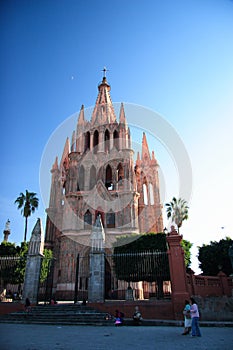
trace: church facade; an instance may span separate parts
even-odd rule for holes
[[[90,120],[86,120],[84,106],[82,106],[78,117],[76,130],[73,132],[71,142],[67,137],[60,162],[56,159],[51,170],[51,186],[49,207],[47,209],[47,217],[45,239],[45,247],[53,250],[55,265],[53,281],[53,289],[58,297],[71,298],[75,288],[87,288],[88,281],[82,281],[80,272],[77,282],[77,256],[87,257],[91,248],[91,234],[97,220],[100,219],[104,230],[106,252],[112,252],[112,247],[118,236],[152,232],[157,233],[163,231],[162,207],[160,201],[158,165],[154,152],[150,153],[145,133],[142,136],[142,151],[134,158],[131,135],[124,109],[125,105],[121,104],[118,121],[116,116],[110,93],[110,86],[104,73],[102,81],[98,86],[98,96]],[[82,271],[88,276],[89,263],[87,258]],[[109,275],[113,273],[109,267]]]

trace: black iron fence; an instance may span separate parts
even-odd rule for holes
[[[55,301],[55,297],[53,294],[53,285],[54,271],[54,267],[55,259],[53,258],[41,258],[43,259],[43,263],[41,266],[40,279],[39,283],[38,298],[38,302],[50,303],[53,298]]]
[[[14,256],[4,256],[0,258],[0,301],[12,301],[21,300],[22,296],[24,277],[25,268],[26,264],[26,259],[22,257]]]
[[[120,300],[124,300],[130,297],[134,299],[157,299],[170,298],[171,294],[171,285],[167,252],[160,252],[154,251],[152,252],[144,252],[117,254],[105,254],[105,299]],[[84,256],[78,255],[76,261],[73,265],[71,273],[72,279],[68,282],[69,291],[68,289],[61,292],[53,285],[54,281],[54,267],[55,259],[44,259],[43,268],[41,271],[38,294],[38,302],[50,303],[51,299],[64,300],[72,300],[75,302],[88,300],[88,286],[90,274],[90,267],[89,254]],[[26,260],[19,257],[0,257],[0,300],[14,300],[21,299],[24,282],[24,273],[26,264]],[[53,286],[56,293],[57,294],[53,295]]]
[[[124,300],[130,297],[134,299],[159,299],[170,298],[171,294],[171,287],[168,257],[166,252],[160,252],[155,251],[151,252],[145,252],[114,254],[105,254],[105,299],[120,300]],[[74,300],[75,302],[89,299],[88,298],[89,266],[89,255],[85,256],[77,256],[76,275],[74,294]]]
[[[131,294],[134,299],[145,299],[158,298],[156,299],[170,298],[171,292],[170,274],[169,269],[168,256],[166,252],[151,251],[149,252],[142,251],[144,252],[120,253],[121,254],[106,255],[106,265],[105,290],[106,294],[105,297],[109,299],[126,299],[127,296],[130,296],[129,290],[132,290]]]

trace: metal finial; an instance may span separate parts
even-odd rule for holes
[[[102,71],[103,71],[103,78],[106,78],[106,73],[108,70],[105,66]]]

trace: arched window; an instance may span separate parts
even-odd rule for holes
[[[90,211],[88,209],[84,215],[84,228],[89,228],[90,225],[92,225],[92,215]]]
[[[124,175],[124,171],[121,163],[120,162],[117,168],[117,180],[118,186],[122,186],[123,184]]]
[[[97,130],[94,132],[93,139],[93,150],[95,154],[98,152],[99,136],[99,134]]]
[[[84,151],[88,150],[89,148],[90,150],[90,132],[88,131],[85,135],[85,146]]]
[[[147,205],[148,205],[148,195],[147,190],[147,186],[144,182],[143,187],[143,192],[144,204]]]
[[[149,186],[149,190],[150,200],[150,204],[153,205],[154,205],[154,195],[153,186],[150,182]]]
[[[113,136],[114,141],[114,145],[117,150],[119,150],[119,134],[117,130],[115,130]]]
[[[115,213],[111,211],[106,214],[106,224],[107,228],[115,228]]]
[[[84,189],[84,184],[85,174],[85,170],[82,164],[81,167],[80,166],[78,177],[79,181],[78,183],[80,191],[83,191]]]
[[[109,153],[110,149],[110,135],[108,130],[106,130],[105,133],[104,137],[105,145],[105,152],[108,153]]]
[[[96,170],[94,166],[93,164],[90,170],[90,183],[89,181],[90,187],[89,185],[90,190],[93,189],[96,184]]]
[[[105,180],[106,178],[105,183],[105,185],[108,190],[113,190],[113,184],[112,173],[112,169],[110,165],[108,165],[106,169]]]
[[[100,209],[96,211],[95,214],[95,223],[98,215],[99,216],[100,216],[103,227],[105,226],[104,223],[104,214],[102,210],[103,209]]]

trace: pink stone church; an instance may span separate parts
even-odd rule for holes
[[[47,215],[45,247],[53,250],[55,261],[55,268],[53,274],[53,291],[59,296],[65,298],[71,298],[75,288],[88,290],[88,259],[86,259],[77,281],[76,274],[77,255],[84,257],[89,255],[91,247],[91,233],[98,217],[100,217],[104,232],[105,248],[106,252],[111,253],[113,244],[118,236],[125,235],[152,232],[156,233],[163,232],[162,206],[160,200],[160,196],[158,172],[158,164],[153,152],[150,152],[145,133],[142,134],[142,145],[141,152],[134,158],[130,129],[127,123],[127,117],[124,110],[125,105],[121,104],[118,121],[110,95],[110,87],[104,71],[104,77],[98,87],[98,96],[90,120],[86,120],[84,106],[81,107],[76,128],[72,135],[71,143],[67,137],[60,162],[56,159],[51,170],[51,183],[50,200]],[[114,274],[109,266],[108,274]]]

